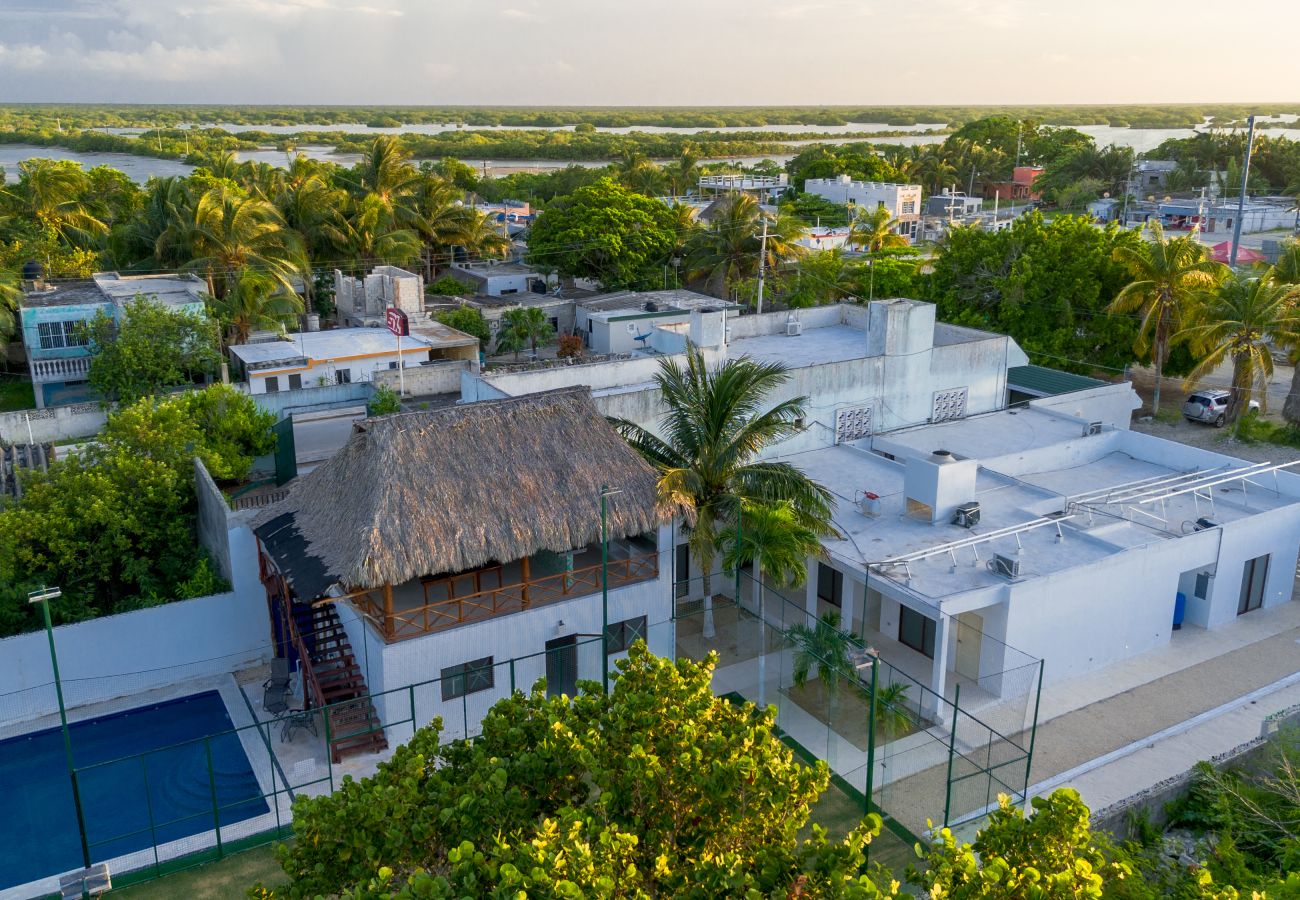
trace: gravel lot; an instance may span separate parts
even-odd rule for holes
[[[1158,421],[1144,421],[1135,418],[1131,426],[1133,431],[1144,433],[1236,457],[1252,462],[1288,462],[1300,459],[1300,448],[1264,443],[1244,443],[1233,439],[1229,428],[1219,429],[1212,426],[1192,423],[1180,418],[1176,422]]]

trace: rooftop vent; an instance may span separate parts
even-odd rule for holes
[[[932,452],[932,461],[939,463],[949,463],[955,461],[955,459],[951,451],[944,449],[939,449]]]

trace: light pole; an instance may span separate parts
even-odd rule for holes
[[[872,647],[852,652],[851,661],[856,671],[860,671],[869,665],[871,669],[871,680],[868,719],[868,754],[864,801],[864,815],[870,813],[874,788],[875,742],[875,729],[877,714],[877,707],[879,663],[879,652]]]
[[[91,864],[84,813],[81,801],[61,683],[54,637],[49,609],[49,602],[62,596],[61,588],[41,588],[28,594],[29,603],[40,605],[48,642],[68,771],[70,780],[73,800],[77,818],[84,871],[88,876]],[[82,896],[87,899],[90,895],[83,879]]]

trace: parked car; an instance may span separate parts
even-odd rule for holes
[[[1182,406],[1182,414],[1188,421],[1212,424],[1216,427],[1221,427],[1225,424],[1227,411],[1231,394],[1228,390],[1199,390],[1187,397]],[[1250,400],[1247,409],[1259,410],[1259,402]]]

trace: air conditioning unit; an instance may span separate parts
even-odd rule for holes
[[[1020,563],[1018,559],[998,554],[988,563],[988,569],[996,574],[1011,578],[1015,578],[1019,577],[1021,572]]]
[[[786,322],[786,330],[787,336],[800,336],[802,333],[802,323],[795,320]]]
[[[1089,423],[1084,427],[1083,436],[1092,436],[1102,433],[1103,423],[1099,421]]]
[[[1211,529],[1219,526],[1219,523],[1213,521],[1205,517],[1201,517],[1196,520],[1194,527],[1194,531],[1201,531]]]
[[[952,523],[961,527],[968,528],[972,528],[980,523],[980,506],[978,502],[969,502],[958,506],[955,511]]]

